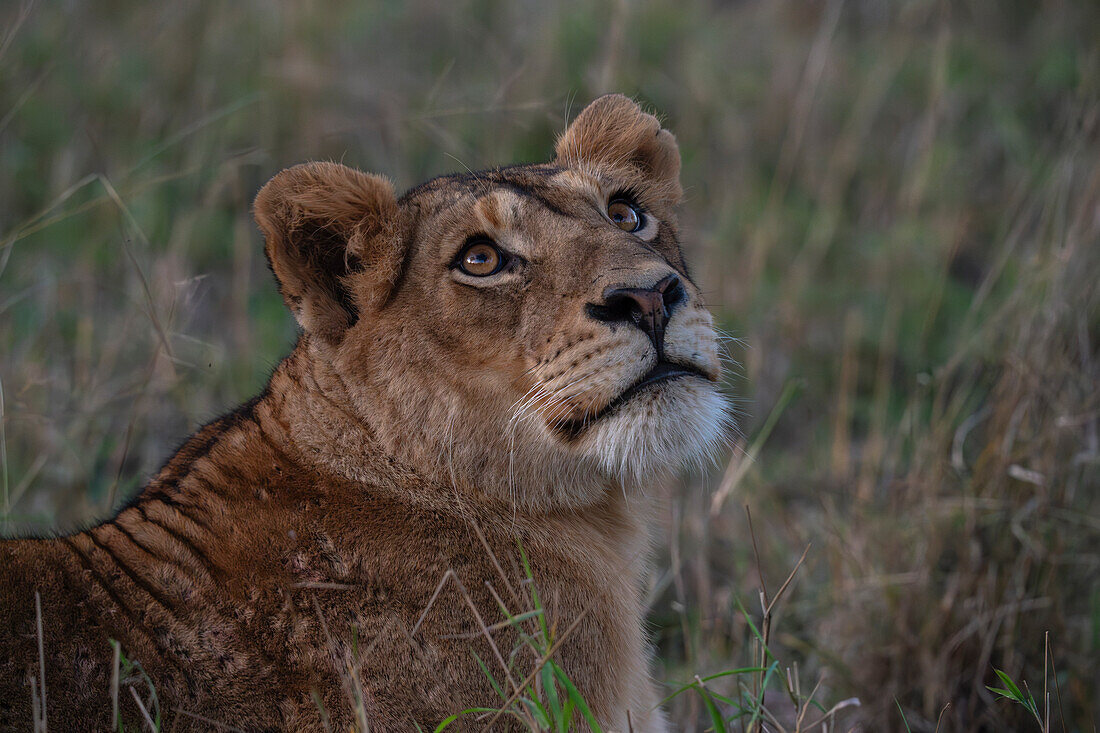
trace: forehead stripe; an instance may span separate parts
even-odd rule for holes
[[[562,216],[572,216],[567,212],[544,196],[535,186],[505,177],[502,173],[508,169],[454,174],[432,179],[409,190],[401,198],[402,202],[408,201],[438,188],[453,187],[477,195],[485,195],[491,193],[494,188],[500,188],[512,191],[527,198],[533,199],[552,212]],[[560,172],[561,168],[546,166],[546,177]]]
[[[499,187],[514,191],[516,193],[536,201],[549,210],[561,216],[571,216],[570,214],[546,198],[532,187],[529,187],[512,180],[503,180],[495,183]]]
[[[490,230],[500,231],[512,227],[519,214],[520,205],[524,198],[508,188],[495,187],[478,198],[474,205],[474,213],[481,222]]]

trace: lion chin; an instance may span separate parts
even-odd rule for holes
[[[597,461],[601,474],[624,485],[645,486],[663,475],[686,465],[701,468],[716,452],[729,430],[730,420],[727,401],[711,382],[695,376],[685,376],[647,387],[590,426],[579,442],[578,448]]]

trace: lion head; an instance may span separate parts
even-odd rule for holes
[[[557,142],[554,161],[436,178],[396,197],[388,180],[332,163],[308,163],[280,172],[258,193],[255,212],[281,292],[305,333],[299,347],[336,375],[340,394],[330,395],[363,422],[378,450],[440,481],[527,506],[583,505],[611,488],[631,488],[712,450],[723,434],[727,410],[717,386],[721,369],[715,331],[679,245],[675,208],[681,197],[679,152],[673,135],[626,97],[613,95],[597,99],[579,115]]]

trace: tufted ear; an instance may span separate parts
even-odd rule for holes
[[[679,180],[681,159],[674,136],[662,127],[656,117],[646,113],[632,100],[620,94],[609,94],[596,99],[583,110],[558,140],[556,146],[557,161],[564,166],[624,169],[644,177],[650,185],[656,184],[661,188],[660,195],[670,203],[677,203],[683,195]]]
[[[254,206],[254,216],[266,240],[265,251],[286,303],[304,330],[334,343],[340,340],[347,328],[355,323],[363,310],[382,304],[400,273],[405,247],[397,228],[398,210],[392,186],[387,179],[328,162],[312,162],[293,167],[276,174],[258,193]]]

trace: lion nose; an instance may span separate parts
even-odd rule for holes
[[[648,288],[609,288],[603,292],[603,304],[589,304],[587,308],[590,315],[597,320],[608,323],[629,323],[641,329],[648,335],[656,350],[659,358],[663,357],[663,344],[665,327],[671,315],[672,309],[686,298],[686,292],[678,276],[672,273]]]

